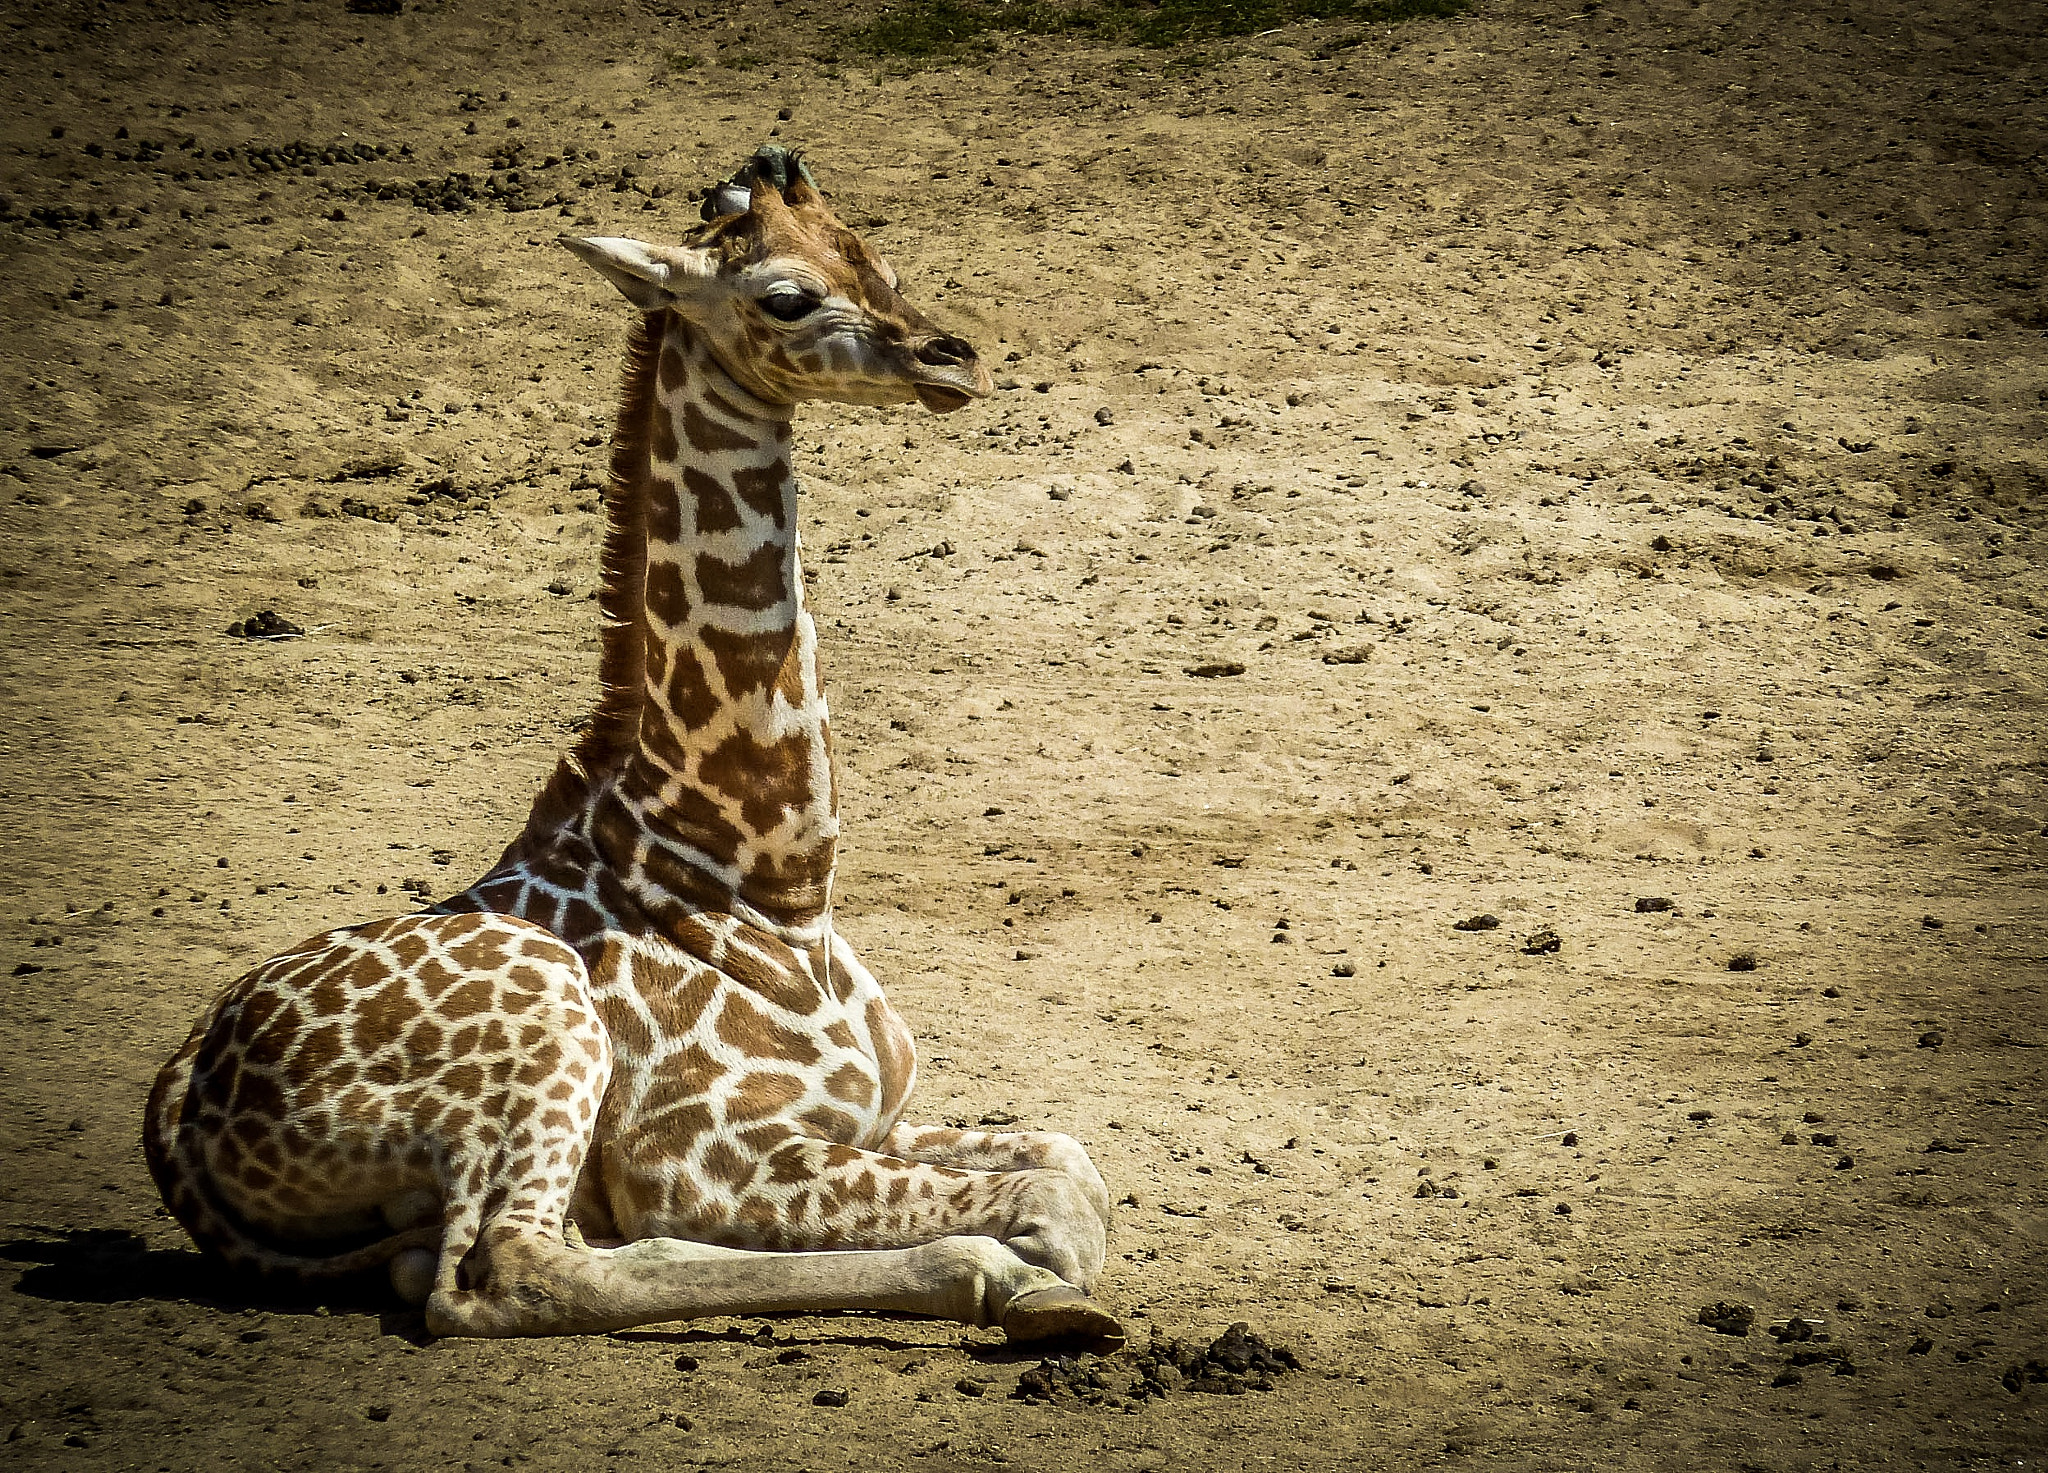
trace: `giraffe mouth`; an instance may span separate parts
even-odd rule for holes
[[[966,406],[975,396],[958,389],[938,384],[919,384],[913,386],[917,397],[924,406],[936,413],[948,413]]]

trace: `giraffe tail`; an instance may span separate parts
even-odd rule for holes
[[[343,1252],[322,1255],[298,1253],[258,1237],[222,1199],[213,1182],[199,1146],[198,1130],[187,1122],[197,1103],[191,1099],[192,1065],[206,1032],[203,1024],[158,1075],[146,1108],[143,1137],[146,1161],[164,1203],[199,1248],[235,1269],[297,1280],[332,1280],[383,1267],[399,1254],[415,1247],[438,1252],[444,1230],[438,1222],[409,1228]]]

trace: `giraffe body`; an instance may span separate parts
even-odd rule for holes
[[[916,1065],[910,1033],[832,922],[831,885],[838,826],[831,743],[812,621],[803,608],[789,422],[800,399],[958,408],[989,388],[969,345],[940,334],[896,294],[893,272],[832,216],[801,163],[766,149],[706,200],[707,226],[684,248],[617,240],[565,241],[645,311],[631,344],[608,495],[602,700],[587,732],[538,797],[524,831],[477,884],[423,912],[314,936],[230,985],[156,1081],[144,1143],[163,1197],[201,1247],[255,1270],[317,1278],[385,1265],[438,1333],[523,1334],[601,1330],[696,1315],[846,1308],[940,1315],[1026,1337],[1122,1338],[1115,1320],[1085,1295],[1102,1269],[1109,1197],[1085,1150],[1060,1134],[970,1132],[903,1123]]]

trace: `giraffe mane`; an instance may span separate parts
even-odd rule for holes
[[[658,361],[668,324],[667,311],[646,313],[635,325],[626,349],[620,414],[613,431],[608,479],[604,495],[607,523],[601,555],[601,582],[598,598],[601,613],[600,694],[595,709],[574,748],[562,758],[533,805],[521,840],[543,838],[577,815],[595,787],[624,764],[637,747],[644,701],[645,644],[646,512]]]

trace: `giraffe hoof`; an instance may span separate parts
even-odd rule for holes
[[[1061,1286],[1025,1293],[1012,1300],[1001,1317],[1001,1326],[1009,1340],[1026,1342],[1057,1339],[1087,1341],[1101,1354],[1113,1353],[1127,1342],[1126,1332],[1118,1320],[1095,1301],[1077,1289]]]

